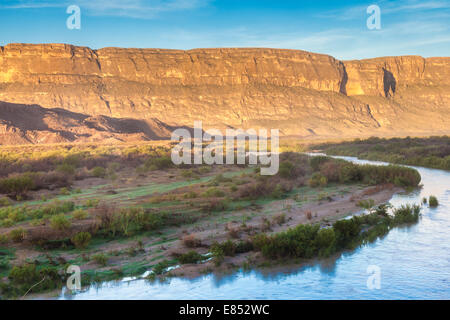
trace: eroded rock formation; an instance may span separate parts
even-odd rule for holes
[[[27,44],[11,44],[0,48],[0,101],[52,108],[61,108],[72,112],[94,117],[125,118],[148,121],[158,121],[168,126],[192,126],[195,120],[202,120],[205,128],[279,128],[283,135],[307,138],[316,137],[352,137],[378,135],[437,134],[450,133],[450,58],[424,58],[416,56],[391,57],[352,61],[339,61],[330,56],[295,50],[267,49],[198,49],[186,51],[178,50],[105,48],[99,50],[62,44],[31,45]],[[22,124],[19,131],[37,130]],[[7,123],[9,131],[16,126],[15,120]],[[80,138],[68,137],[61,140],[73,141]],[[1,109],[0,120],[6,126]],[[143,134],[148,138],[156,135]]]

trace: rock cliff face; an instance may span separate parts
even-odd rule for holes
[[[198,49],[186,51],[176,50],[103,48],[99,50],[62,44],[31,45],[27,44],[11,44],[0,48],[0,101],[26,105],[36,105],[46,108],[61,108],[71,112],[93,117],[105,116],[109,119],[124,118],[146,121],[163,123],[166,127],[191,126],[195,120],[202,120],[205,128],[279,128],[283,135],[307,138],[316,137],[350,137],[377,135],[435,134],[450,133],[450,58],[424,58],[415,56],[391,57],[354,61],[339,61],[330,56],[294,50],[268,49]],[[4,128],[0,133],[0,143],[14,143],[14,138],[2,139],[3,132],[15,128],[18,120],[5,120],[4,113],[0,107],[0,123]],[[21,122],[20,131],[34,130]],[[80,139],[69,135],[61,140],[71,141]],[[143,134],[148,138],[160,135]]]

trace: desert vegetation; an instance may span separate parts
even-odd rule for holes
[[[29,146],[14,149],[10,147],[0,150],[0,259],[1,295],[7,297],[21,297],[32,287],[31,293],[55,289],[63,285],[66,275],[64,271],[71,264],[83,266],[82,281],[84,285],[122,277],[141,274],[152,269],[151,277],[163,275],[168,267],[176,265],[197,266],[212,264],[216,268],[228,268],[231,260],[243,255],[259,254],[261,259],[306,258],[325,256],[353,247],[382,234],[402,222],[416,222],[419,208],[413,207],[400,208],[391,216],[379,208],[367,216],[340,222],[339,218],[363,207],[371,211],[381,201],[387,200],[398,188],[413,188],[418,186],[421,177],[416,170],[397,166],[360,166],[327,157],[311,157],[295,152],[285,152],[280,155],[280,171],[275,176],[261,176],[259,166],[230,165],[220,166],[174,166],[169,158],[170,145],[143,144],[139,146],[125,145],[116,146],[62,145],[49,147]]]
[[[450,137],[446,136],[441,137],[419,138],[400,138],[386,139],[374,137],[369,139],[363,140],[357,139],[349,142],[345,142],[334,144],[323,144],[314,146],[314,148],[323,150],[326,154],[345,156],[354,156],[363,159],[376,160],[399,164],[420,166],[430,168],[450,170]]]

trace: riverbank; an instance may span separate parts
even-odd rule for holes
[[[63,286],[67,277],[65,271],[70,264],[80,266],[84,285],[139,275],[151,270],[155,272],[151,277],[172,275],[164,273],[169,266],[184,265],[171,271],[174,275],[192,277],[216,270],[220,272],[252,264],[246,259],[253,254],[244,245],[256,236],[276,234],[301,224],[329,227],[336,219],[361,210],[365,203],[377,204],[385,202],[401,189],[392,183],[417,185],[420,178],[410,169],[365,167],[360,169],[345,162],[320,158],[314,161],[305,155],[293,154],[281,154],[280,174],[270,177],[259,176],[258,168],[231,166],[200,167],[195,169],[173,168],[151,170],[144,174],[140,168],[135,174],[129,166],[115,171],[115,182],[106,183],[107,177],[88,178],[75,181],[71,190],[60,192],[40,190],[29,192],[30,200],[17,200],[14,206],[0,208],[1,227],[0,233],[7,242],[2,273],[2,290],[6,296],[20,296],[45,275],[51,278],[38,291],[49,290]],[[205,260],[202,256],[214,251],[216,244],[225,242],[239,243],[241,253],[233,257],[224,256],[220,264],[210,262],[192,264]],[[380,174],[380,181],[370,177],[375,173]],[[357,173],[348,176],[347,172]],[[37,198],[44,195],[45,199]]]
[[[448,299],[448,279],[450,279],[448,256],[448,243],[450,220],[448,213],[450,202],[448,191],[450,176],[446,171],[418,168],[421,175],[423,187],[407,193],[399,192],[388,201],[397,208],[406,203],[412,204],[421,202],[423,198],[435,194],[440,202],[438,208],[431,208],[427,205],[422,205],[422,215],[419,223],[394,228],[386,235],[356,249],[339,253],[328,258],[314,259],[306,262],[296,261],[286,266],[287,260],[283,259],[282,265],[273,265],[269,267],[254,267],[250,269],[231,269],[227,272],[206,274],[191,280],[181,277],[165,277],[163,281],[149,281],[145,279],[107,282],[87,288],[75,295],[57,295],[61,299],[242,299],[334,299],[338,298],[343,299]],[[366,285],[368,277],[367,268],[372,265],[380,267],[381,273],[381,290],[371,290]],[[376,163],[351,158],[345,159],[359,164]]]
[[[365,140],[357,139],[350,141],[335,143],[326,142],[309,147],[313,149],[317,148],[329,155],[340,156],[350,156],[362,159],[387,162],[395,164],[419,166],[429,168],[445,170],[450,170],[450,137],[447,136],[436,137],[414,138],[409,137],[403,138],[389,138],[391,139],[373,137]]]

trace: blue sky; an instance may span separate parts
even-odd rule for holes
[[[437,0],[419,1],[415,0],[381,1],[330,1],[316,0],[312,1],[224,0],[30,0],[1,0],[0,5],[0,44],[17,43],[68,43],[96,48],[111,46],[126,47],[183,49],[218,47],[264,47],[298,49],[329,54],[340,59],[355,59],[395,55],[450,56],[450,0]],[[365,24],[369,15],[366,11],[367,7],[375,3],[381,8],[381,30],[369,30]],[[67,7],[74,4],[81,8],[81,30],[70,30],[66,27]]]

